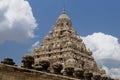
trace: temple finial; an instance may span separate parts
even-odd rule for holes
[[[62,13],[62,14],[66,14],[65,8],[63,8]]]
[[[70,20],[69,15],[68,17],[64,8],[63,9],[60,16],[59,15],[58,19],[62,19],[65,18]]]

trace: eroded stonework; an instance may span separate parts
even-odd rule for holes
[[[50,72],[55,72],[54,69],[53,65],[57,64],[61,64],[63,67],[61,71],[61,74],[66,75],[66,68],[73,68],[73,71],[81,70],[85,72],[83,73],[91,73],[101,75],[106,75],[106,73],[104,69],[98,67],[92,55],[92,52],[88,49],[86,47],[83,41],[79,36],[75,30],[74,30],[72,26],[72,22],[70,18],[67,15],[65,11],[66,10],[63,10],[61,15],[58,18],[55,25],[49,33],[42,42],[41,45],[41,46],[39,49],[38,47],[34,49],[33,54],[35,60],[34,62],[34,66],[39,66],[40,62],[46,60],[50,62],[50,66],[49,68]]]

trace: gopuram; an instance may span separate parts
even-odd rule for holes
[[[63,10],[61,15],[58,18],[55,25],[49,33],[42,42],[41,45],[41,46],[39,49],[38,47],[34,49],[33,53],[34,59],[34,67],[46,67],[44,66],[40,66],[44,63],[49,64],[49,68],[47,65],[48,70],[52,73],[55,73],[64,75],[69,76],[74,76],[83,79],[84,77],[85,76],[90,78],[88,79],[92,78],[93,75],[98,78],[102,77],[100,76],[105,76],[106,74],[105,70],[101,69],[103,68],[98,67],[92,55],[92,52],[88,49],[86,47],[83,41],[79,36],[75,30],[74,30],[72,26],[72,22],[69,16],[67,15],[65,10]]]

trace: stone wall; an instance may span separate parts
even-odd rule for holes
[[[54,74],[43,72],[30,69],[27,69],[16,66],[12,66],[3,64],[0,64],[0,80],[79,80],[77,79],[68,77]]]

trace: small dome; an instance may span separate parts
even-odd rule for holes
[[[62,13],[58,18],[59,19],[69,19],[70,20],[69,16],[66,14],[65,10],[63,10]]]

